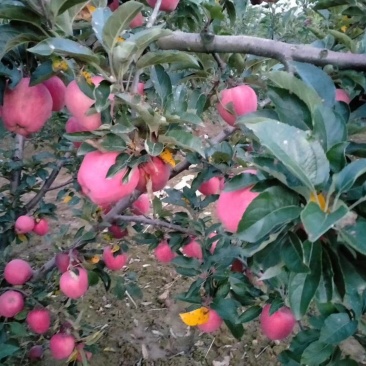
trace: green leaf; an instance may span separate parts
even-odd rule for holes
[[[227,320],[224,320],[224,321],[226,325],[229,329],[231,333],[236,339],[240,340],[241,338],[244,334],[244,329],[242,324],[235,324]]]
[[[349,36],[342,32],[340,32],[336,30],[328,29],[328,32],[339,42],[346,46],[352,53],[356,53],[357,51],[357,45]]]
[[[311,366],[318,366],[330,358],[334,350],[334,346],[328,344],[320,341],[315,341],[306,348],[303,353],[301,359],[301,364]]]
[[[258,305],[255,305],[245,310],[239,317],[238,322],[243,323],[249,322],[255,319],[260,315],[262,311],[262,307]]]
[[[58,56],[74,58],[83,62],[99,64],[99,59],[97,55],[93,53],[91,49],[77,42],[68,39],[62,38],[49,38],[39,43],[35,46],[28,49],[29,52],[44,56],[58,55]]]
[[[229,298],[215,298],[215,300],[211,303],[210,307],[215,310],[217,311],[221,318],[230,322],[234,324],[238,324],[238,309],[240,305],[236,300]]]
[[[319,242],[313,243],[307,242],[303,244],[306,245],[310,256],[308,264],[311,273],[291,273],[290,275],[288,289],[289,287],[289,298],[290,306],[297,320],[299,320],[305,315],[319,285],[321,274],[321,255],[322,249]]]
[[[28,332],[25,323],[20,323],[13,321],[10,324],[10,330],[12,334],[18,337],[23,337],[28,335]]]
[[[162,106],[166,103],[167,99],[172,93],[172,84],[169,76],[161,65],[157,65],[153,67],[152,66],[150,73],[150,77],[153,84],[156,92],[160,98]]]
[[[317,240],[330,229],[340,220],[346,216],[348,212],[347,206],[343,205],[339,206],[336,210],[329,214],[324,212],[317,203],[313,202],[309,202],[301,213],[301,219],[303,223],[305,230],[308,234],[308,238],[311,242],[315,242]]]
[[[163,151],[164,150],[164,146],[162,143],[149,141],[150,140],[146,140],[144,144],[146,150],[148,154],[152,156],[156,156],[160,155]]]
[[[93,286],[97,285],[99,281],[99,277],[97,273],[93,271],[88,271],[88,282],[89,286]]]
[[[101,145],[105,150],[110,151],[124,151],[126,146],[126,143],[124,139],[117,135],[110,133],[109,133],[102,138]]]
[[[112,10],[107,7],[105,8],[97,8],[92,14],[92,25],[94,33],[100,43],[104,46],[103,39],[103,30],[106,23],[109,18],[112,14]]]
[[[225,182],[224,190],[222,191],[228,192],[235,191],[244,188],[248,187],[258,182],[259,180],[256,174],[248,173],[244,173],[246,174],[240,174],[236,175],[232,178],[229,180]]]
[[[362,175],[366,173],[366,159],[360,159],[355,161],[354,161],[349,164],[343,169],[338,173],[333,176],[333,183],[334,181],[336,191],[338,191],[338,195],[349,190],[354,184],[357,179]]]
[[[299,216],[301,211],[299,204],[298,196],[279,186],[274,186],[262,193],[252,201],[246,210],[239,224],[237,235],[240,239],[252,243],[257,242],[276,229],[280,226],[293,220]]]
[[[175,67],[180,67],[177,69],[174,70],[182,69],[201,69],[201,66],[198,61],[195,57],[187,53],[180,51],[155,51],[153,52],[148,52],[140,58],[137,62],[136,67],[140,69],[152,66],[166,64],[175,64]]]
[[[86,3],[88,2],[84,0],[58,0],[54,1],[54,0],[50,2],[51,8],[51,9],[54,15],[57,16],[61,15],[63,13],[74,6],[79,4]]]
[[[1,360],[10,356],[11,356],[21,349],[17,346],[9,344],[4,343],[1,345],[0,352],[0,360]]]
[[[307,133],[299,129],[274,120],[258,118],[251,121],[247,119],[246,126],[253,131],[263,145],[296,177],[307,187],[310,192],[314,192],[314,187],[321,187],[325,185],[329,178],[329,163],[323,150],[319,142],[311,139]]]
[[[300,77],[308,86],[313,88],[324,102],[323,102],[325,106],[329,107],[333,107],[335,103],[335,86],[333,81],[330,76],[326,73],[320,68],[308,63],[304,63],[292,61],[291,63]]]
[[[291,272],[298,273],[308,273],[309,269],[304,260],[304,254],[302,244],[302,242],[296,234],[289,232],[286,239],[283,242],[281,249],[281,257],[286,266]]]
[[[143,6],[141,3],[134,1],[128,1],[118,7],[108,19],[103,29],[103,43],[107,48],[108,50],[112,50],[115,46],[120,36],[122,31],[128,29],[130,23],[138,13],[142,10]]]
[[[332,148],[327,151],[326,155],[328,160],[330,164],[330,167],[333,172],[338,172],[344,168],[346,164],[346,158],[345,156],[347,147],[349,146],[349,142],[342,142],[333,146]]]
[[[356,320],[351,320],[347,313],[338,313],[329,315],[325,320],[324,324],[321,330],[319,341],[329,344],[337,344],[346,339],[355,333],[357,329],[358,323]]]
[[[131,159],[131,157],[129,154],[125,153],[122,153],[117,156],[117,158],[115,164],[112,165],[109,169],[107,173],[107,178],[110,178],[114,176],[120,172],[122,170],[126,168]]]
[[[42,20],[39,15],[34,12],[27,7],[23,6],[19,6],[7,4],[3,4],[5,5],[0,5],[0,19],[4,19],[13,21],[18,21],[22,22],[29,23],[41,29]]]
[[[320,97],[315,90],[304,83],[303,81],[288,73],[283,71],[278,71],[274,72],[269,72],[268,76],[269,79],[276,87],[288,90],[290,93],[294,94],[307,105],[308,109],[312,112],[316,106],[322,103],[322,101]]]
[[[360,216],[354,223],[352,220],[344,227],[336,228],[344,242],[361,254],[366,255],[366,243],[365,239],[366,235],[366,220]]]

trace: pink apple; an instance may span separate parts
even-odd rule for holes
[[[63,109],[65,105],[65,97],[66,87],[62,80],[58,77],[56,76],[52,76],[51,78],[43,82],[43,83],[46,87],[50,93],[53,101],[52,111],[59,111]]]
[[[343,103],[349,104],[351,101],[349,94],[344,90],[342,89],[336,89],[336,101],[345,102]]]
[[[67,359],[71,355],[74,350],[75,346],[75,338],[71,335],[64,333],[58,333],[54,335],[53,335],[50,340],[50,348],[52,356],[54,359],[59,360]]]
[[[222,318],[221,318],[215,310],[211,309],[209,311],[209,317],[207,322],[198,326],[198,327],[202,332],[209,333],[214,332],[220,328],[223,322]]]
[[[75,268],[67,271],[62,274],[60,280],[60,289],[64,295],[68,297],[73,299],[77,299],[83,296],[87,292],[88,288],[88,273],[84,268],[80,267]]]
[[[17,234],[25,234],[30,232],[34,229],[35,223],[34,217],[26,215],[23,215],[18,217],[15,223],[15,230]]]
[[[7,318],[11,318],[15,316],[19,313],[24,309],[24,300],[23,296],[20,292],[11,290],[9,290],[0,295],[0,316]]]
[[[108,246],[104,248],[103,255],[103,259],[106,265],[110,270],[117,271],[121,269],[126,265],[128,258],[127,254],[125,253],[113,253],[112,248]]]
[[[208,180],[207,181],[202,183],[198,189],[199,192],[206,196],[217,194],[219,194],[221,190],[223,187],[223,178],[221,177],[213,177]]]
[[[35,221],[35,225],[32,231],[38,235],[42,236],[46,235],[49,231],[49,226],[48,221],[44,218],[42,218],[37,221],[36,219]]]
[[[21,259],[14,259],[7,263],[4,270],[4,277],[7,282],[12,285],[22,285],[26,283],[32,276],[33,272],[31,267],[28,262]]]
[[[168,263],[172,261],[177,255],[178,254],[174,253],[166,240],[164,240],[156,247],[154,253],[157,260],[162,263]]]
[[[32,332],[36,333],[37,334],[42,334],[46,333],[49,329],[50,328],[51,320],[50,312],[46,309],[35,309],[31,311],[30,311],[27,316],[27,323]]]
[[[197,241],[193,240],[192,241],[183,247],[182,252],[188,257],[195,258],[201,260],[202,260],[203,256],[202,248],[200,244]]]
[[[147,215],[149,212],[151,208],[151,206],[148,194],[142,194],[132,205],[132,210],[133,214],[138,215]]]

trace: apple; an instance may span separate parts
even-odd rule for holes
[[[35,309],[31,311],[30,311],[27,316],[27,323],[32,332],[36,333],[37,334],[42,334],[46,333],[49,329],[50,328],[51,320],[50,312],[46,309]]]
[[[168,263],[172,261],[177,255],[178,254],[174,253],[166,240],[165,240],[161,242],[160,242],[158,246],[155,248],[154,253],[157,260],[162,263]]]
[[[150,202],[148,194],[142,194],[137,200],[133,202],[132,206],[132,210],[133,214],[138,215],[147,215],[149,212],[151,208]]]
[[[32,276],[33,272],[31,267],[28,262],[21,259],[14,259],[6,264],[4,271],[4,277],[7,282],[12,285],[22,285],[28,281]]]
[[[49,91],[53,101],[52,111],[57,111],[57,112],[63,109],[65,105],[65,97],[66,87],[62,80],[58,77],[56,76],[52,76],[51,78],[43,82],[43,86],[44,84],[48,90]]]
[[[232,262],[231,267],[231,271],[234,272],[243,273],[244,271],[244,264],[238,259],[236,259]]]
[[[126,265],[128,258],[127,254],[125,253],[119,253],[115,252],[115,254],[112,250],[112,247],[108,246],[104,248],[103,255],[103,259],[105,263],[107,268],[114,271],[117,271],[121,269]]]
[[[66,359],[71,355],[74,350],[75,346],[75,338],[71,335],[64,333],[57,333],[51,337],[49,346],[50,346],[51,353],[53,358],[57,360],[61,360]]]
[[[88,273],[84,268],[80,267],[75,268],[67,271],[62,274],[60,278],[60,289],[64,295],[72,299],[77,299],[83,296],[87,292],[88,288]]]
[[[112,224],[108,229],[108,230],[112,235],[115,239],[121,239],[126,236],[128,235],[128,231],[126,229],[122,230],[118,225]]]
[[[217,239],[215,242],[213,242],[209,250],[211,254],[215,254],[213,253],[215,252],[218,241]],[[208,236],[208,238],[212,238],[216,236],[218,234],[215,232],[211,233]]]
[[[213,177],[208,180],[207,181],[202,183],[198,189],[199,192],[206,196],[217,194],[219,194],[224,185],[224,181],[222,177]]]
[[[133,29],[134,28],[140,27],[142,26],[144,22],[144,18],[141,12],[137,14],[134,19],[130,22],[129,26]]]
[[[351,101],[351,99],[349,95],[345,90],[341,89],[336,89],[336,101],[343,102],[347,104],[349,104]]]
[[[144,95],[144,90],[145,84],[141,82],[139,82],[137,86],[137,94],[138,94],[142,96]]]
[[[180,0],[162,0],[161,5],[159,10],[167,12],[171,12],[175,10],[177,8],[179,1]],[[153,8],[155,7],[157,0],[147,0],[148,5]]]
[[[112,0],[108,5],[109,8],[113,11],[117,10],[120,4],[119,5],[119,0]]]
[[[37,361],[42,359],[43,355],[43,347],[39,345],[34,345],[36,346],[31,347],[29,351],[28,352],[28,358],[32,361]]]
[[[44,218],[42,218],[37,221],[36,219],[35,221],[35,225],[32,231],[38,235],[42,236],[46,235],[49,231],[49,226],[48,221]]]
[[[292,312],[289,308],[284,306],[271,315],[270,314],[270,306],[268,303],[263,309],[260,318],[260,324],[262,332],[271,340],[281,340],[287,337],[291,334],[296,323],[296,320]]]
[[[183,247],[182,252],[188,257],[195,258],[201,260],[202,260],[203,256],[202,248],[200,244],[197,241],[193,240],[192,241]]]
[[[15,230],[17,234],[25,234],[30,232],[34,229],[35,223],[34,217],[26,215],[23,215],[18,217],[15,223]]]
[[[150,161],[141,164],[139,167],[140,177],[136,189],[142,192],[146,192],[148,186],[151,184],[153,192],[159,191],[163,189],[166,185],[169,179],[171,170],[169,165],[162,160],[161,158],[157,157],[150,157]]]
[[[26,137],[31,134],[40,131],[52,114],[52,109],[53,103],[51,95],[46,86],[40,84],[33,86],[29,86],[30,78],[23,78],[12,91],[7,85],[4,94],[2,113],[2,119],[5,127],[10,131]]]
[[[139,181],[139,169],[133,169],[130,173],[127,183],[122,181],[128,169],[123,169],[112,177],[108,179],[106,176],[111,166],[115,164],[119,152],[107,152],[103,153],[99,151],[93,151],[85,155],[78,172],[77,178],[84,194],[94,203],[101,206],[107,206],[115,203],[127,196],[131,194],[136,187]]]
[[[65,129],[66,133],[71,134],[78,132],[83,132],[84,130],[80,125],[76,118],[74,117],[70,117],[66,123],[65,125]],[[80,147],[82,143],[80,142],[75,142],[73,143],[76,149]]]
[[[63,252],[61,253],[57,253],[55,257],[55,264],[59,271],[62,273],[66,272],[69,268],[71,266],[75,266],[79,263],[78,256],[79,255],[78,251],[74,249],[72,252],[71,257],[72,255],[72,262],[70,259],[70,254],[68,253]]]
[[[15,316],[19,313],[24,309],[24,300],[23,296],[20,292],[11,290],[9,290],[0,295],[0,316],[7,318],[11,318]]]
[[[202,332],[209,333],[214,332],[220,328],[223,322],[222,318],[221,318],[215,310],[211,309],[209,311],[209,317],[207,322],[198,326],[198,327]]]
[[[217,107],[218,112],[225,122],[232,126],[235,124],[237,117],[257,111],[257,96],[254,90],[250,86],[246,85],[241,85],[236,87],[223,90],[221,93]]]

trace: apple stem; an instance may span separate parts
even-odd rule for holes
[[[146,26],[146,28],[151,28],[155,22],[156,20],[161,6],[162,0],[157,0],[157,1],[155,5],[154,9]]]

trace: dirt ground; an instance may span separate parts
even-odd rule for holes
[[[137,273],[137,281],[143,292],[143,297],[139,299],[125,298],[119,301],[114,294],[105,291],[101,284],[92,288],[80,303],[79,309],[83,311],[83,320],[93,328],[103,330],[103,335],[96,344],[97,353],[93,355],[90,365],[99,366],[136,366],[149,365],[160,366],[201,365],[224,366],[248,365],[252,366],[263,365],[267,366],[278,365],[277,354],[286,347],[286,343],[272,342],[261,335],[257,321],[247,324],[244,338],[238,342],[224,325],[215,334],[201,334],[197,329],[187,327],[181,322],[178,313],[184,311],[185,304],[174,300],[175,296],[189,287],[189,280],[176,274],[171,266],[158,264],[146,246],[131,246],[129,252],[130,259],[127,267],[116,275],[125,276],[132,272]],[[29,243],[20,245],[14,248],[23,258],[27,258],[35,265],[43,263],[45,259],[51,258],[55,250],[52,244],[47,237],[41,238],[33,237]],[[47,193],[46,201],[58,204],[58,219],[51,222],[50,237],[59,231],[62,225],[70,224],[76,229],[82,225],[73,218],[69,205],[62,202],[56,202],[57,190]],[[169,183],[173,187],[192,178],[186,171]],[[45,366],[65,364],[54,362],[46,352],[46,358],[39,364]],[[62,171],[54,185],[62,184],[70,178]],[[215,126],[216,131],[221,127]]]

